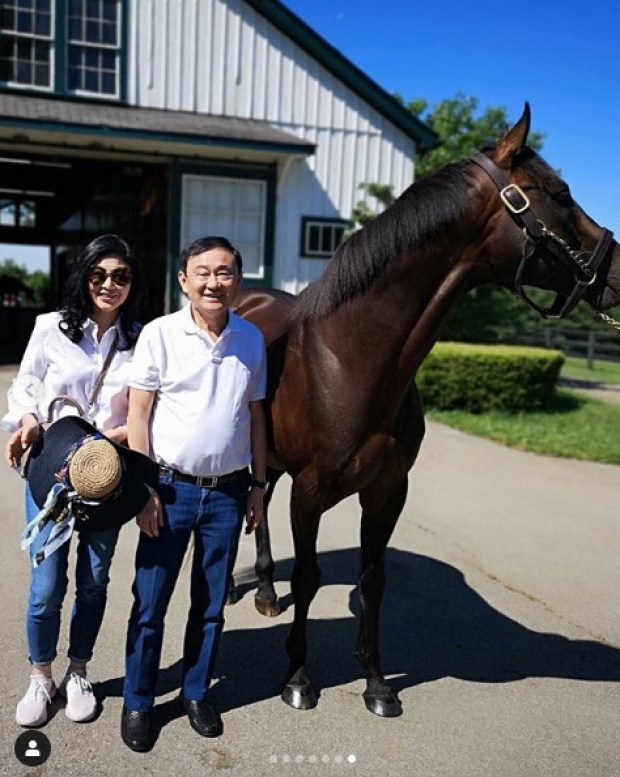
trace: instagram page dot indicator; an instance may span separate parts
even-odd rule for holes
[[[289,763],[290,761],[290,756],[286,754],[282,756],[282,762],[285,763]]]
[[[269,760],[270,763],[277,763],[278,759],[277,755],[271,755],[268,760]]]
[[[299,764],[304,762],[304,756],[302,755],[297,755],[295,758],[295,762]]]
[[[356,761],[356,757],[354,754],[350,754],[347,759],[349,763],[355,763]]]
[[[330,760],[330,756],[327,754],[323,754],[321,758],[321,759],[323,763],[328,763]]]
[[[317,761],[318,760],[316,755],[312,755],[308,756],[308,762],[311,763],[316,763]]]

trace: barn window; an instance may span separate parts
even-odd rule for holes
[[[302,222],[300,255],[309,258],[330,258],[342,241],[346,230],[351,228],[351,222],[345,220],[308,217],[303,217]]]
[[[53,76],[53,5],[51,0],[3,0],[0,4],[0,80],[9,84],[47,89],[51,89]]]
[[[96,95],[121,98],[122,6],[121,0],[0,0],[0,81],[6,85],[33,88],[73,94]]]

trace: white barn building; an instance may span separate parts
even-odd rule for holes
[[[71,256],[95,235],[112,230],[126,237],[142,257],[148,271],[152,316],[179,305],[175,276],[180,248],[203,234],[225,234],[243,252],[246,283],[272,285],[295,293],[321,273],[361,195],[360,182],[390,183],[398,194],[413,181],[415,151],[436,144],[434,133],[277,0],[0,0],[0,242],[51,245],[53,285],[59,290]]]

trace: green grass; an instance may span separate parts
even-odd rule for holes
[[[620,363],[595,360],[593,369],[588,369],[585,358],[567,357],[561,371],[561,377],[566,378],[573,378],[603,383],[616,384],[620,384]]]
[[[504,413],[492,412],[476,415],[458,411],[440,411],[430,410],[425,414],[431,419],[473,435],[487,438],[521,450],[557,457],[571,458],[620,465],[620,405],[588,398],[570,391],[558,390],[553,406],[545,411],[509,415]]]

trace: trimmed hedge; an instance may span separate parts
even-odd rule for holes
[[[479,413],[490,410],[500,410],[510,413],[540,409],[545,407],[554,395],[555,384],[565,359],[561,352],[539,348],[514,346],[480,345],[446,342],[438,342],[420,367],[416,380],[424,406],[441,410],[463,410],[473,413]]]

